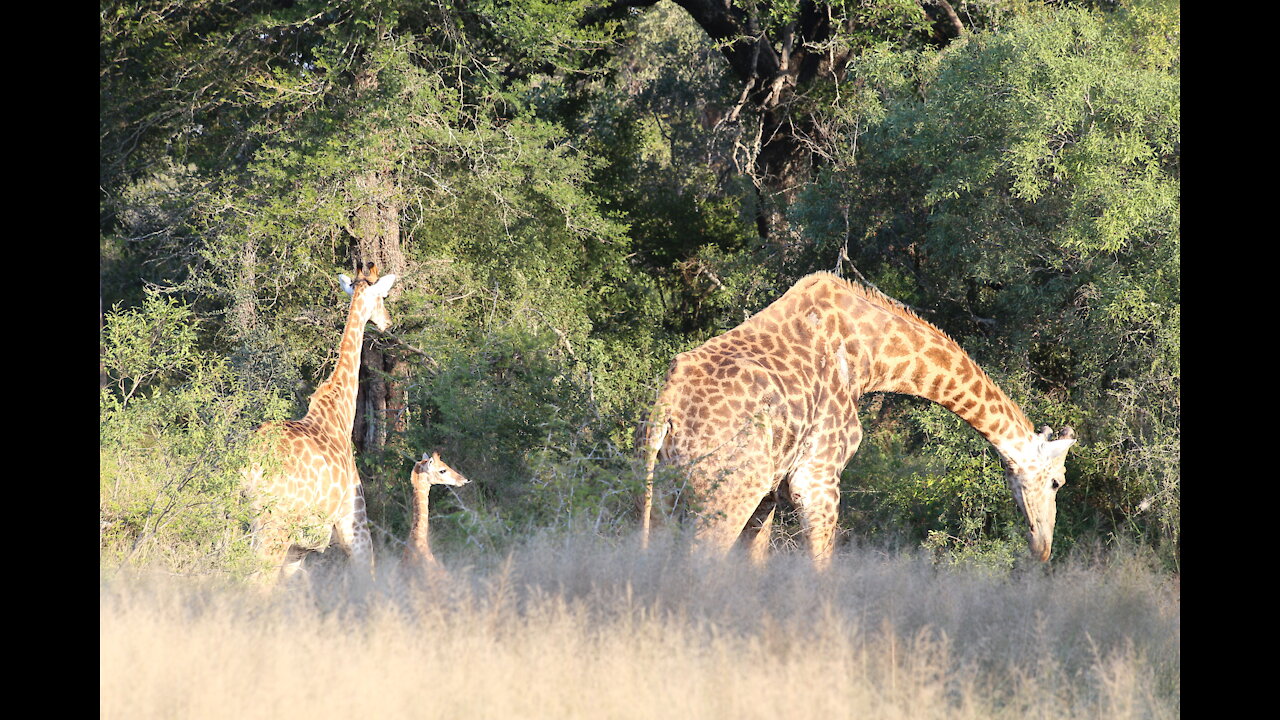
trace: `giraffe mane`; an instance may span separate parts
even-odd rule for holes
[[[333,392],[335,385],[334,377],[338,369],[336,363],[334,368],[326,379],[320,383],[312,394],[309,399],[307,416],[311,414],[311,412],[322,399]]]
[[[339,363],[335,362],[334,367],[325,379],[318,385],[309,398],[306,416],[310,416],[312,412],[323,398],[333,393],[336,386],[335,377],[337,373]],[[351,307],[356,301],[358,294],[371,285],[364,273],[360,273],[351,283],[352,291],[352,297],[347,307],[346,318],[350,318]],[[340,337],[345,336],[346,327],[345,323]]]
[[[875,305],[905,319],[922,324],[927,328],[941,335],[952,342],[956,342],[948,333],[922,317],[902,302],[873,287],[841,277],[829,271],[818,271],[810,274],[807,278],[828,277]]]
[[[993,385],[1008,401],[1025,424],[1034,432],[1034,427],[1026,416],[1020,405],[1009,398],[1007,393],[991,378],[982,365],[973,360],[967,351],[945,331],[921,317],[917,313],[900,301],[873,287],[841,277],[829,271],[817,271],[803,278],[801,282],[810,278],[827,277],[874,305],[902,318],[919,324],[925,328],[936,333],[954,346],[972,362],[981,378]]]

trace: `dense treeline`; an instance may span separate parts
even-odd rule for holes
[[[1166,0],[1102,2],[656,2],[103,2],[100,12],[100,242],[103,309],[100,486],[103,565],[160,561],[183,571],[251,569],[239,470],[261,454],[249,437],[260,421],[301,416],[309,395],[332,368],[347,304],[335,276],[366,260],[400,276],[387,302],[394,326],[366,337],[355,444],[376,541],[391,545],[406,537],[412,460],[435,448],[474,482],[432,503],[441,551],[502,547],[530,528],[586,529],[608,535],[634,527],[637,486],[631,435],[673,355],[737,324],[812,270],[835,270],[878,286],[954,336],[1038,424],[1073,425],[1082,439],[1068,461],[1055,544],[1061,554],[1083,539],[1129,537],[1148,544],[1176,569],[1179,538],[1179,6]],[[1022,551],[1021,524],[991,448],[946,409],[907,397],[870,396],[861,411],[868,436],[843,477],[842,524],[857,534],[1004,562]]]

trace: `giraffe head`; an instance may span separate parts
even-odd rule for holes
[[[338,274],[340,285],[345,292],[352,296],[352,310],[366,321],[371,321],[383,332],[390,324],[390,318],[384,306],[384,299],[397,278],[393,273],[379,278],[377,267],[370,261],[363,270],[357,262],[357,278],[354,282],[344,274]]]
[[[422,460],[416,463],[412,471],[411,478],[415,487],[437,484],[441,485],[460,486],[467,484],[469,480],[441,460],[437,451],[429,455],[424,452]]]
[[[1033,434],[1026,451],[1006,461],[1006,480],[1021,511],[1029,523],[1028,540],[1032,554],[1043,562],[1050,558],[1056,514],[1056,493],[1065,481],[1065,459],[1067,451],[1076,441],[1072,428],[1064,426],[1056,439],[1051,439],[1052,429],[1045,425],[1039,433]]]

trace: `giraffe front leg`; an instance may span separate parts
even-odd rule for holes
[[[794,473],[790,481],[791,500],[796,507],[801,521],[802,531],[807,540],[812,561],[817,569],[826,569],[829,565],[834,546],[833,541],[837,522],[839,498],[839,471],[823,466],[801,468]]]
[[[334,540],[343,550],[353,565],[363,573],[372,574],[374,561],[371,535],[368,528],[365,504],[361,487],[357,484],[357,491],[354,495],[354,501],[347,511],[336,522],[333,529]]]
[[[812,452],[789,479],[789,496],[799,513],[803,532],[808,541],[810,553],[815,566],[821,570],[829,567],[834,548],[834,535],[838,520],[840,474],[859,447],[862,436],[861,427],[856,415],[838,437],[833,433],[814,438],[810,445]]]
[[[372,546],[371,535],[364,520],[363,514],[358,518],[351,516],[339,520],[334,526],[334,538],[335,542],[355,565],[368,568],[372,567]]]

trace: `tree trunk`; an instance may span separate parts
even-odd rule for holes
[[[357,262],[374,262],[382,276],[389,273],[404,274],[407,265],[400,239],[401,190],[395,177],[394,168],[388,167],[368,170],[353,180],[351,193],[358,202],[353,219],[353,255]],[[361,384],[357,398],[356,422],[353,428],[353,442],[360,453],[380,450],[387,442],[389,425],[397,419],[388,415],[388,406],[398,415],[404,414],[397,409],[405,407],[405,382],[388,382],[387,376],[403,372],[404,360],[397,355],[398,350],[381,343],[376,333],[366,333],[361,356]],[[358,74],[354,82],[358,94],[369,93],[377,89],[377,78],[371,69]],[[401,292],[399,281],[390,291],[386,301],[391,303]]]
[[[407,264],[400,243],[398,189],[389,172],[372,171],[357,180],[367,199],[357,211],[353,228],[356,232],[354,253],[359,262],[374,262],[382,275],[390,273],[403,274]],[[357,401],[357,418],[353,433],[353,440],[358,451],[365,452],[381,449],[386,442],[388,429],[388,406],[401,409],[405,404],[403,383],[387,383],[387,375],[395,373],[403,363],[396,350],[382,343],[376,333],[366,333],[361,358],[361,386]],[[392,301],[399,293],[399,287],[394,285],[386,301]]]
[[[803,1],[795,20],[770,37],[753,3],[740,6],[720,0],[676,0],[714,41],[721,44],[723,54],[743,86],[737,105],[728,115],[733,120],[747,107],[760,117],[760,136],[750,171],[759,193],[758,230],[762,239],[780,245],[785,252],[788,244],[782,234],[784,209],[793,198],[795,191],[811,177],[815,158],[804,141],[815,133],[808,117],[792,111],[798,87],[807,86],[823,74],[832,75],[842,69],[846,55],[832,50],[825,54],[813,51],[808,43],[820,44],[833,36],[825,5]]]

